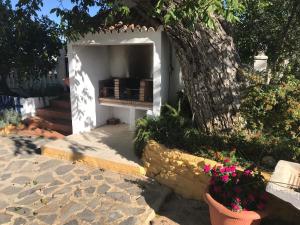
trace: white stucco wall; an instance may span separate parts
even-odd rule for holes
[[[40,108],[43,108],[50,105],[49,104],[50,100],[55,98],[57,97],[33,97],[29,98],[22,98],[20,99],[20,103],[22,106],[20,110],[21,112],[22,119],[37,115],[36,114],[36,110]]]
[[[69,52],[69,62],[70,84],[70,91],[72,115],[72,121],[73,133],[77,133],[87,131],[95,127],[105,123],[111,114],[111,108],[99,105],[98,101],[99,91],[98,84],[100,76],[104,79],[109,78],[108,50],[108,46],[73,46]]]
[[[111,107],[103,106],[99,106],[98,99],[99,94],[98,85],[99,80],[109,78],[111,71],[116,74],[123,70],[124,67],[112,69],[113,61],[110,65],[110,61],[109,55],[118,55],[118,51],[108,50],[113,45],[118,45],[153,44],[153,64],[154,94],[154,102],[153,110],[150,111],[150,114],[159,115],[162,102],[161,95],[161,31],[156,32],[136,32],[104,34],[89,34],[77,42],[71,43],[68,46],[69,69],[72,113],[72,120],[73,132],[77,133],[89,130],[105,123],[108,118],[114,115]],[[118,115],[125,122],[127,117]],[[116,112],[124,112],[124,116],[129,112],[125,110]],[[120,56],[114,59],[120,60]]]
[[[161,94],[162,104],[164,104],[168,102],[169,96],[169,89],[171,70],[171,48],[170,43],[165,33],[163,33],[162,36],[162,49],[161,68]]]
[[[58,57],[57,61],[57,65],[55,70],[56,70],[58,82],[63,85],[64,84],[63,81],[67,76],[66,71],[66,66],[65,61],[66,51],[63,49],[61,49],[60,52],[60,57]]]
[[[128,63],[128,47],[125,45],[118,45],[114,46],[108,46],[109,62],[110,71],[110,75],[113,77],[125,77],[127,76],[129,72]]]
[[[105,124],[107,119],[111,117],[115,117],[120,118],[122,122],[129,123],[133,114],[135,118],[139,118],[146,114],[146,111],[141,110],[137,110],[130,114],[130,109],[107,106],[101,106],[98,102],[99,93],[98,86],[98,81],[112,77],[125,76],[129,73],[130,58],[135,57],[146,60],[140,62],[147,62],[145,68],[151,67],[144,71],[153,77],[153,106],[152,110],[148,110],[147,115],[159,116],[161,106],[168,101],[170,93],[169,85],[173,85],[177,88],[177,84],[169,82],[171,71],[171,64],[172,60],[169,41],[162,31],[150,32],[137,32],[97,34],[88,34],[77,42],[69,43],[68,48],[69,68],[72,114],[73,133],[77,133],[87,131],[95,127]],[[145,44],[149,47],[134,51],[134,47]]]

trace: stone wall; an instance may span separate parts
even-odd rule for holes
[[[200,168],[203,168],[204,164],[209,164],[214,165],[217,163],[211,160],[199,157],[188,154],[176,149],[169,149],[159,144],[154,141],[150,141],[145,148],[144,154],[142,160],[146,169],[147,176],[153,177],[159,182],[168,186],[172,188],[176,192],[187,198],[201,200],[204,192],[208,183],[209,177],[202,172]]]
[[[146,175],[154,178],[159,182],[173,189],[177,193],[186,198],[201,200],[208,184],[210,178],[202,172],[203,164],[210,164],[212,167],[218,163],[215,161],[185,153],[177,149],[169,149],[162,145],[154,141],[149,141],[145,148],[142,160],[146,171]],[[299,211],[288,203],[271,196],[269,207],[271,217],[278,217],[288,221],[298,221],[294,219],[300,220],[300,211]],[[264,177],[268,180],[270,179],[270,173],[262,173]]]

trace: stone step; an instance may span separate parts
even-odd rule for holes
[[[69,121],[71,121],[72,117],[71,116],[71,111],[64,109],[59,109],[50,107],[48,108],[37,109],[37,111],[36,115],[41,118],[47,120],[57,119],[61,119]]]
[[[72,125],[70,121],[59,119],[52,119],[47,120],[37,117],[34,117],[26,119],[25,123],[26,123],[29,129],[40,128],[46,130],[51,130],[56,131],[64,135],[68,135],[72,134]]]
[[[69,100],[61,99],[54,99],[50,101],[50,105],[52,108],[65,109],[71,111],[71,104]]]
[[[103,168],[101,169],[106,169],[121,173],[135,175],[145,175],[145,169],[140,164],[136,162],[136,159],[129,157],[130,152],[126,153],[122,153],[116,149],[118,143],[106,143],[107,140],[98,139],[98,135],[102,136],[102,133],[99,134],[95,133],[84,133],[79,135],[74,134],[67,137],[63,140],[56,140],[48,143],[42,147],[42,153],[43,155],[59,159],[69,160],[73,162],[77,162],[82,163],[89,166]],[[129,154],[126,157],[122,156],[124,154]],[[118,141],[122,143],[122,140]],[[119,139],[122,139],[120,136]]]
[[[69,135],[72,134],[72,124],[68,121],[64,120],[54,119],[56,120],[48,121],[47,126],[48,129],[56,131],[65,135]]]

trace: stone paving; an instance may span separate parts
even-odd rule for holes
[[[28,224],[32,225],[41,224],[62,224],[69,225],[90,224],[94,225],[99,224],[106,224],[137,225],[147,224],[155,216],[154,209],[158,209],[166,197],[170,193],[169,189],[149,179],[132,177],[98,169],[90,168],[64,161],[52,159],[39,155],[39,146],[45,142],[45,139],[30,139],[11,136],[13,137],[0,137],[0,224],[11,224],[15,225]]]

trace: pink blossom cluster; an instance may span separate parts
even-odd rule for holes
[[[264,210],[268,199],[268,195],[265,191],[265,185],[264,180],[260,173],[254,170],[254,168],[248,168],[243,171],[237,171],[237,164],[231,162],[230,159],[225,159],[222,165],[217,165],[212,167],[208,164],[204,166],[203,171],[207,174],[211,176],[209,187],[209,191],[212,197],[219,202],[225,206],[233,211],[252,210]]]

